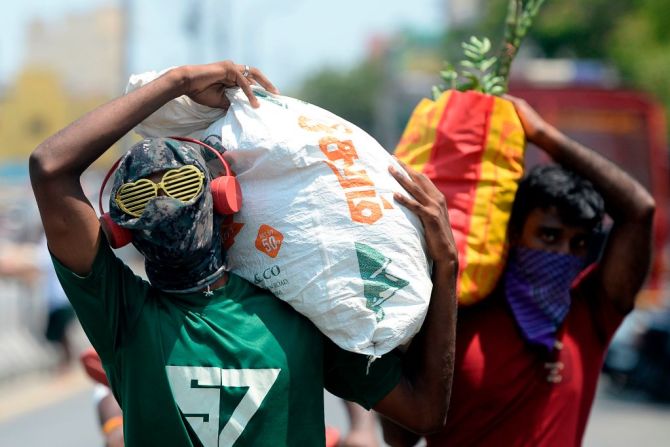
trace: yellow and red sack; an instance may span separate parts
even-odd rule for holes
[[[504,267],[507,248],[506,240],[507,226],[518,183],[522,176],[525,140],[522,126],[512,103],[504,99],[472,91],[464,92],[450,90],[445,92],[435,101],[424,99],[416,106],[394,154],[412,168],[427,175],[445,195],[449,210],[449,215],[459,255],[458,295],[460,304],[472,304],[486,297],[495,287]]]

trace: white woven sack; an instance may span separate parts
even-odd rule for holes
[[[231,271],[259,286],[268,289],[307,317],[325,334],[343,349],[378,357],[409,340],[420,328],[426,313],[432,286],[421,221],[393,200],[393,192],[407,193],[388,173],[389,164],[401,169],[395,160],[370,136],[352,124],[316,106],[256,89],[261,106],[253,110],[241,89],[232,89],[227,93],[232,105],[227,113],[196,136],[216,146],[220,143],[226,150],[225,154],[240,182],[244,199],[242,210],[235,215],[230,234],[227,262]],[[156,114],[164,122],[171,114],[169,104]],[[167,126],[162,136],[173,134],[174,129]],[[152,127],[151,117],[143,125]]]

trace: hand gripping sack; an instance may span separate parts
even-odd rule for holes
[[[357,127],[322,109],[304,102],[254,89],[262,105],[254,110],[241,90],[233,89],[227,93],[231,103],[229,110],[205,130],[193,135],[222,148],[241,185],[244,199],[243,209],[228,222],[224,237],[228,251],[227,262],[230,270],[253,283],[269,290],[306,316],[326,335],[342,348],[377,357],[408,341],[419,329],[425,316],[432,288],[429,262],[426,256],[422,224],[416,216],[393,201],[393,192],[407,194],[388,172],[389,164],[402,169],[376,141]],[[168,104],[137,128],[141,135],[144,126],[151,128],[153,137],[172,134],[169,122],[172,104]],[[160,118],[164,130],[157,133],[152,118]]]
[[[416,106],[394,154],[411,167],[427,175],[443,193],[447,201],[450,220],[459,256],[458,297],[461,304],[472,304],[488,296],[495,287],[504,267],[506,257],[507,227],[518,183],[523,174],[524,142],[523,128],[512,103],[504,99],[471,91],[465,92],[450,90],[445,92],[435,101],[424,99]]]

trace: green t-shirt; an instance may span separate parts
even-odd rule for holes
[[[124,412],[124,431],[126,446],[227,446],[231,445],[312,446],[324,445],[323,387],[344,398],[355,401],[368,408],[372,407],[396,385],[400,376],[400,359],[393,353],[373,362],[367,372],[367,358],[338,349],[306,319],[280,300],[235,275],[230,274],[228,283],[208,297],[204,293],[172,294],[159,291],[137,276],[115,256],[103,237],[90,274],[80,278],[53,258],[57,274],[93,346],[100,355],[112,389]]]

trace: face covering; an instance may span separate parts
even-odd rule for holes
[[[511,252],[504,278],[504,286],[505,296],[525,340],[532,344],[543,346],[549,350],[554,348],[556,333],[569,311],[571,300],[570,291],[572,283],[584,266],[583,258],[570,255],[520,247],[516,247]]]
[[[147,139],[132,147],[120,164],[117,170],[110,200],[110,215],[118,225],[133,230],[133,244],[144,256],[147,276],[152,285],[166,292],[185,293],[195,291],[208,286],[220,278],[225,271],[224,266],[220,232],[222,216],[214,215],[209,176],[205,160],[197,146],[170,139]],[[205,174],[205,181],[201,192],[187,203],[165,196],[159,196],[151,199],[140,217],[134,217],[123,212],[113,198],[122,185],[168,169],[177,169],[185,165],[194,165]]]

